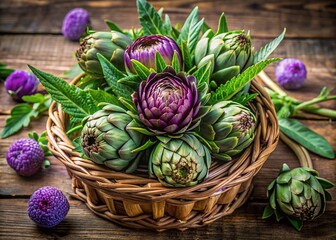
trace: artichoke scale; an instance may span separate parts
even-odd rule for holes
[[[229,80],[236,76],[240,73],[240,67],[238,66],[232,66],[220,70],[212,74],[211,78],[219,85],[224,84]]]

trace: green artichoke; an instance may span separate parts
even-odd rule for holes
[[[249,34],[245,34],[244,30],[238,30],[219,34],[212,37],[212,32],[210,28],[203,36],[196,46],[195,53],[195,62],[198,68],[199,68],[211,61],[212,63],[212,71],[211,80],[214,80],[215,84],[219,85],[224,83],[240,73],[253,64],[253,52],[251,46],[251,38]]]
[[[196,185],[201,182],[207,177],[209,168],[211,163],[211,157],[210,152],[194,135],[184,134],[183,138],[170,138],[160,137],[161,141],[155,147],[151,154],[149,162],[149,171],[150,175],[155,175],[162,185],[169,187],[184,187]]]
[[[318,177],[318,172],[310,168],[296,168],[291,170],[286,164],[283,164],[282,168],[277,178],[271,182],[267,189],[267,195],[269,198],[269,204],[264,211],[263,218],[267,218],[275,214],[277,221],[279,221],[285,216],[297,230],[300,230],[304,221],[308,220],[312,220],[323,214],[325,210],[327,200],[331,200],[330,194],[324,190],[334,186],[334,184],[325,179]]]
[[[256,125],[256,118],[252,112],[247,108],[238,103],[230,101],[223,101],[214,105],[210,111],[202,119],[199,128],[199,133],[212,147],[212,156],[218,160],[229,161],[231,160],[233,156],[237,155],[252,143],[254,138],[254,132]]]
[[[89,117],[82,131],[81,140],[82,148],[86,156],[96,163],[99,164],[104,164],[108,167],[114,170],[119,171],[125,170],[127,172],[132,172],[136,170],[141,153],[131,152],[141,146],[143,142],[143,135],[136,131],[128,129],[132,127],[137,127],[137,124],[127,112],[127,111],[122,108],[112,104],[110,104],[103,107],[103,109],[98,111]]]
[[[103,76],[103,72],[99,61],[97,57],[97,53],[102,54],[105,58],[109,59],[112,64],[120,70],[125,71],[124,62],[124,52],[127,46],[132,43],[132,40],[126,35],[122,33],[114,31],[109,32],[96,32],[87,36],[81,41],[80,46],[76,53],[77,60],[79,65],[82,69],[84,71],[92,76],[101,78]]]

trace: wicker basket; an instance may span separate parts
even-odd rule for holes
[[[211,166],[208,178],[202,183],[192,187],[184,188],[166,188],[154,179],[148,178],[148,172],[146,166],[140,166],[137,172],[129,174],[114,171],[103,166],[97,165],[89,160],[81,158],[79,153],[73,151],[73,144],[66,134],[66,128],[68,117],[54,101],[49,110],[49,117],[46,128],[49,140],[49,148],[56,158],[65,165],[72,179],[73,196],[82,201],[96,214],[118,224],[132,228],[142,228],[160,231],[172,229],[184,230],[204,226],[226,215],[230,214],[244,203],[248,198],[253,186],[252,181],[267,159],[276,147],[279,137],[279,130],[275,111],[272,103],[266,92],[256,81],[252,81],[251,91],[260,94],[251,106],[257,117],[259,123],[255,132],[255,141],[239,158],[225,164],[214,161]],[[81,76],[79,76],[71,82],[75,85]]]

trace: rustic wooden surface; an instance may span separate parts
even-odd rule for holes
[[[171,231],[160,233],[131,230],[116,225],[94,215],[83,203],[70,198],[71,182],[63,165],[54,158],[51,158],[51,167],[30,178],[20,177],[8,166],[5,157],[9,145],[16,139],[27,136],[27,132],[35,130],[40,133],[44,130],[47,116],[33,121],[30,127],[11,137],[0,140],[0,239],[144,239],[291,239],[336,239],[336,201],[334,200],[329,203],[325,214],[316,221],[305,223],[303,230],[299,233],[285,223],[278,224],[274,219],[261,220],[262,210],[266,203],[265,191],[268,184],[277,174],[282,163],[286,163],[293,167],[299,166],[295,156],[286,145],[280,143],[255,179],[253,194],[247,204],[232,214],[201,229],[194,229],[183,232]],[[207,0],[200,1],[182,0],[166,1],[150,1],[156,8],[163,7],[169,13],[173,23],[183,22],[189,12],[194,6],[199,5],[201,17],[205,17],[210,26],[215,26],[221,11],[225,11],[231,28],[243,28],[251,31],[255,50],[281,32],[282,28],[287,27],[287,37],[273,55],[281,57],[295,57],[304,61],[308,69],[308,78],[305,87],[289,94],[303,101],[317,95],[323,86],[332,87],[336,85],[336,20],[335,16],[336,8],[334,1],[265,1],[261,0],[247,1],[243,0],[233,1]],[[47,0],[43,1],[27,0],[2,0],[0,4],[0,62],[8,65],[13,68],[27,70],[28,63],[40,69],[58,75],[69,69],[75,62],[73,54],[79,44],[64,39],[60,31],[62,20],[67,11],[75,7],[84,7],[90,12],[93,27],[98,30],[107,30],[102,20],[109,19],[117,22],[123,27],[138,26],[135,5],[135,1],[65,1]],[[27,202],[31,194],[38,188],[47,185],[58,187],[68,196],[70,201],[71,209],[65,220],[53,230],[44,230],[37,227],[27,216]],[[302,121],[319,134],[324,135],[336,151],[336,122],[309,119]],[[311,154],[315,168],[319,171],[321,176],[336,182],[336,161],[327,160],[315,155]],[[15,104],[6,93],[0,82],[0,131],[3,127],[11,109]],[[265,70],[273,79],[275,65],[272,65]],[[336,109],[336,101],[325,103],[324,106]],[[332,197],[336,199],[336,188],[331,190]]]

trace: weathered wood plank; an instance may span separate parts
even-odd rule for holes
[[[163,7],[170,16],[172,23],[183,23],[191,10],[197,5],[200,7],[200,17],[204,17],[211,27],[215,27],[222,11],[226,12],[229,25],[231,29],[242,29],[251,30],[253,36],[266,37],[273,37],[278,34],[284,27],[288,28],[288,37],[301,38],[335,38],[336,26],[336,20],[334,16],[336,8],[332,1],[325,0],[321,1],[311,1],[299,0],[294,2],[289,0],[283,1],[278,1],[274,0],[270,1],[259,0],[247,1],[242,0],[236,1],[206,0],[200,0],[196,1],[188,0],[184,1],[178,0],[172,1],[149,1],[154,5],[156,9]],[[61,30],[62,21],[67,12],[73,8],[78,7],[82,7],[86,9],[90,12],[93,28],[99,30],[107,29],[103,21],[105,19],[113,20],[123,28],[138,27],[139,25],[137,17],[135,1],[107,1],[103,0],[95,1],[58,1],[54,0],[38,1],[3,0],[0,5],[0,32],[9,33],[53,33],[60,34]]]
[[[54,186],[59,188],[67,192],[71,192],[71,180],[68,175],[66,169],[63,164],[53,157],[47,158],[50,159],[51,165],[49,168],[44,169],[37,174],[33,176],[29,177],[22,177],[16,174],[16,172],[7,164],[6,157],[6,153],[9,147],[16,139],[23,138],[28,138],[27,133],[31,131],[35,131],[40,134],[45,130],[45,126],[47,117],[42,117],[42,118],[32,121],[31,125],[27,128],[17,134],[5,139],[0,139],[0,197],[20,197],[32,195],[30,194],[40,187],[48,185]],[[0,126],[1,132],[4,125],[6,116],[0,115]]]
[[[28,70],[27,63],[42,70],[53,74],[60,75],[71,67],[76,61],[74,53],[78,47],[78,43],[69,42],[61,36],[49,35],[0,35],[0,62],[8,65],[13,68]],[[275,52],[272,56],[283,57],[293,57],[301,59],[306,65],[308,72],[308,76],[305,87],[297,91],[290,91],[289,94],[301,100],[307,100],[317,96],[324,85],[331,89],[336,85],[335,81],[336,67],[336,57],[333,50],[336,49],[336,41],[330,40],[310,40],[286,39]],[[5,114],[9,113],[15,102],[8,97],[2,84],[0,84],[0,113]],[[253,45],[256,50],[269,41],[266,39],[253,39]],[[275,80],[274,71],[276,63],[266,68],[266,72]],[[336,110],[336,101],[330,101],[322,105]],[[333,91],[336,95],[336,90]]]
[[[286,223],[277,223],[274,219],[262,220],[261,215],[265,204],[249,203],[232,214],[224,217],[205,227],[197,229],[192,229],[182,232],[174,230],[161,233],[157,233],[145,230],[137,230],[125,228],[103,219],[96,216],[82,203],[76,200],[70,200],[70,210],[65,220],[53,229],[43,229],[36,226],[34,222],[30,220],[27,214],[27,199],[0,199],[0,237],[4,239],[43,239],[52,237],[56,239],[142,239],[186,239],[268,239],[310,239],[334,239],[336,235],[332,228],[336,223],[336,213],[328,211],[316,221],[308,222],[304,225],[304,229],[299,233]]]

